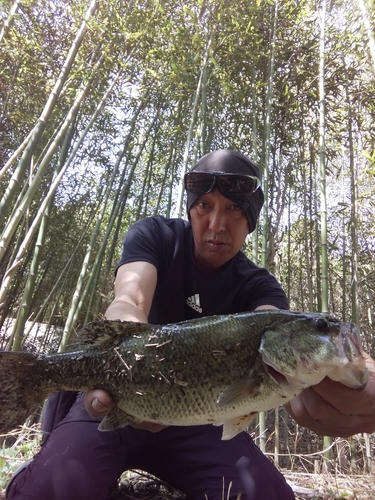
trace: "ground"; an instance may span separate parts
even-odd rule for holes
[[[293,489],[297,500],[375,500],[375,473],[358,475],[348,474],[315,474],[311,472],[293,471],[282,469],[282,473]],[[21,464],[33,457],[40,447],[40,424],[34,424],[29,427],[25,426],[8,435],[5,442],[0,447],[0,500],[5,500],[4,489],[12,476]],[[175,490],[150,475],[135,471],[130,471],[123,475],[118,489],[114,492],[109,500],[188,500],[182,493]]]
[[[335,475],[321,474],[303,473],[299,472],[293,473],[289,471],[282,471],[289,484],[291,484],[296,495],[296,500],[337,500],[341,499],[352,500],[375,500],[375,475],[362,475],[358,476],[348,475]],[[299,490],[304,487],[306,491]]]
[[[323,474],[313,474],[287,471],[283,470],[283,474],[295,492],[296,500],[375,500],[375,475],[348,476],[344,475],[338,476]],[[167,485],[147,474],[135,472],[130,472],[128,478],[121,482],[118,490],[113,493],[110,500],[188,500],[182,493],[172,489]],[[4,492],[0,492],[0,500],[5,500]]]
[[[292,487],[296,496],[296,500],[338,500],[342,499],[351,500],[375,500],[375,475],[361,475],[361,476],[317,474],[302,473],[283,470],[284,476]],[[114,493],[110,500],[188,500],[184,495],[170,488],[166,485],[148,475],[133,473],[132,476],[120,484],[119,490]]]

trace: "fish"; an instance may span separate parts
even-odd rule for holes
[[[362,389],[367,384],[368,376],[358,331],[354,324],[342,322],[326,313],[303,313],[279,310],[268,310],[205,317],[164,325],[114,320],[94,321],[84,326],[80,332],[75,347],[70,348],[69,352],[47,355],[24,352],[0,351],[0,433],[6,433],[24,423],[29,415],[52,393],[59,390],[86,391],[93,389],[105,389],[112,397],[116,406],[100,421],[99,430],[108,431],[145,421],[164,425],[183,426],[210,424],[223,427],[222,439],[230,439],[247,428],[257,413],[275,408],[291,400],[306,388],[319,383],[327,376],[353,389]]]

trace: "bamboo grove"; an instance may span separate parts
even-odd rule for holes
[[[287,292],[292,310],[328,311],[343,319],[355,321],[360,327],[365,348],[374,355],[375,227],[375,133],[375,10],[367,0],[235,0],[134,0],[124,1],[6,0],[0,6],[0,319],[2,346],[16,350],[29,341],[26,321],[61,327],[44,342],[44,349],[64,349],[75,331],[86,322],[101,317],[112,296],[113,274],[127,227],[139,218],[151,215],[184,216],[183,174],[205,153],[223,146],[243,151],[261,166],[266,201],[257,230],[247,242],[245,250],[251,259],[273,271]],[[10,334],[4,328],[11,317],[14,321]]]

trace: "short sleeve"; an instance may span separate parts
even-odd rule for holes
[[[251,308],[253,310],[262,305],[271,305],[280,309],[288,309],[289,307],[288,300],[284,291],[275,277],[267,270],[262,268],[258,268],[254,275],[251,283],[252,293],[250,294]]]

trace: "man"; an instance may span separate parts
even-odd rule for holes
[[[124,241],[123,254],[117,270],[115,286],[115,298],[106,311],[106,318],[156,323],[167,323],[215,314],[225,314],[256,309],[287,308],[287,301],[284,293],[274,277],[248,260],[240,249],[248,233],[254,230],[263,202],[263,194],[259,186],[260,169],[244,155],[230,150],[221,150],[205,155],[185,178],[188,214],[191,224],[179,219],[150,218],[139,221],[130,229]],[[222,428],[212,426],[164,427],[149,423],[105,433],[97,430],[98,421],[112,406],[111,397],[103,391],[93,390],[85,396],[86,411],[83,405],[83,395],[79,396],[65,419],[57,425],[33,462],[14,479],[9,488],[8,499],[44,499],[105,500],[123,471],[130,468],[146,470],[185,492],[190,500],[231,498],[236,499],[240,493],[243,500],[292,500],[294,495],[282,476],[254,444],[248,434],[243,432],[228,441],[221,441]],[[289,408],[299,419],[309,412],[305,403]]]

